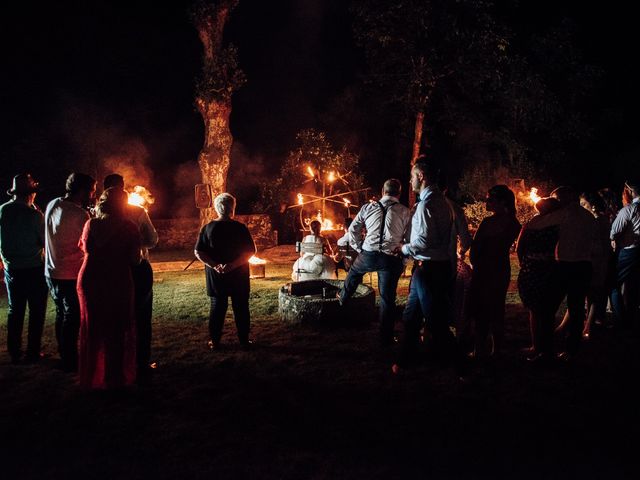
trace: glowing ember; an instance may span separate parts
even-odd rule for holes
[[[138,206],[148,210],[148,206],[155,202],[153,195],[145,187],[139,186],[135,186],[132,192],[128,196],[128,202],[129,204]]]
[[[348,207],[350,206],[351,202],[348,198],[344,198],[343,201],[345,206]]]
[[[532,187],[530,191],[529,196],[530,199],[535,205],[541,198],[543,198],[538,195],[538,189],[534,187]]]
[[[297,196],[297,201],[298,205],[302,205],[304,204],[303,195],[300,193],[298,193]]]
[[[312,177],[316,176],[315,175],[313,170],[309,165],[307,168],[307,173]]]
[[[257,258],[254,254],[249,260],[249,264],[254,265],[263,265],[267,263],[267,261],[258,257]]]
[[[328,180],[329,182],[333,182],[337,179],[336,178],[334,171],[330,171],[328,175]]]

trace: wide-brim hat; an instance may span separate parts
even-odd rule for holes
[[[26,173],[27,174],[19,174],[14,177],[12,187],[11,189],[7,190],[7,194],[11,196],[16,195],[26,195],[40,191],[39,190],[39,184],[34,180],[30,174]]]

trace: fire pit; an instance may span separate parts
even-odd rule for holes
[[[281,287],[279,291],[279,311],[282,321],[288,324],[334,325],[368,323],[375,315],[375,292],[370,286],[360,284],[353,296],[345,306],[341,307],[335,295],[343,285],[343,281],[337,280],[306,280],[308,281],[292,282]]]

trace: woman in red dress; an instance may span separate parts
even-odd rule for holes
[[[136,374],[136,338],[134,308],[134,288],[130,267],[140,262],[140,238],[136,226],[126,218],[127,194],[123,189],[109,188],[101,195],[97,209],[97,217],[87,221],[79,244],[85,253],[83,264],[79,273],[77,286],[81,315],[79,358],[79,383],[86,388],[115,388],[134,383]]]

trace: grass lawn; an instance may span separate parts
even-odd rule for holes
[[[208,304],[202,270],[155,271],[153,359],[160,365],[150,385],[119,392],[85,392],[76,385],[74,377],[53,369],[56,358],[51,301],[44,336],[44,350],[53,356],[34,366],[10,366],[6,353],[0,354],[0,453],[2,478],[68,478],[109,479],[164,478],[348,479],[437,478],[635,478],[639,410],[634,384],[640,378],[637,339],[609,330],[594,333],[576,363],[546,370],[527,365],[520,350],[529,344],[527,318],[514,291],[508,295],[505,355],[499,362],[475,367],[466,382],[459,382],[452,370],[426,364],[395,378],[389,371],[395,352],[378,348],[376,321],[363,328],[318,329],[283,326],[277,314],[277,289],[289,279],[291,255],[268,255],[267,279],[252,281],[252,334],[259,346],[249,353],[238,349],[232,317],[228,315],[223,351],[212,353],[206,349]],[[6,295],[0,297],[0,345],[6,346]],[[401,279],[400,302],[405,302],[409,279]]]

